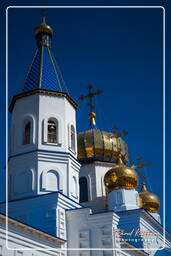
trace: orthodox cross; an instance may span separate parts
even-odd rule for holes
[[[113,129],[114,133],[110,136],[108,137],[112,138],[116,138],[116,145],[115,145],[117,153],[119,151],[118,138],[121,137],[122,137],[128,134],[128,132],[124,130],[121,132],[119,132],[119,127],[118,126],[114,126]]]
[[[94,92],[92,91],[93,87],[92,85],[88,85],[87,90],[88,88],[88,94],[86,95],[81,95],[79,98],[79,100],[82,100],[87,99],[87,106],[90,107],[90,111],[91,113],[94,109],[95,111],[95,106],[93,104],[93,97],[98,95],[102,94],[102,91],[100,90],[98,90]]]
[[[116,151],[118,155],[117,157],[120,162],[122,162],[121,151],[119,148],[119,137],[122,137],[128,134],[128,132],[124,130],[121,132],[119,132],[119,128],[120,127],[117,126],[113,127],[113,129],[114,133],[110,136],[109,135],[109,139],[114,138],[116,139],[116,144],[114,146],[116,149]]]
[[[145,166],[150,166],[151,164],[151,162],[148,162],[142,163],[142,159],[144,159],[142,157],[138,157],[135,161],[138,161],[138,164],[136,165],[130,166],[133,168],[143,168]]]
[[[142,178],[142,182],[147,178],[143,175],[142,170],[142,168],[145,166],[150,166],[151,164],[151,162],[148,162],[142,163],[143,158],[142,157],[138,157],[135,161],[138,161],[138,164],[136,165],[132,165],[131,168],[139,168],[140,170],[138,173],[138,175]]]
[[[128,132],[124,130],[121,132],[119,132],[119,127],[118,126],[114,126],[113,129],[114,133],[111,137],[119,138],[120,137],[124,136],[128,134]]]

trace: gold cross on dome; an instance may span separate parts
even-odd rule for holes
[[[79,98],[79,100],[82,100],[87,99],[87,106],[90,107],[90,111],[91,113],[94,109],[95,111],[95,106],[93,104],[93,97],[98,95],[102,94],[102,91],[100,90],[98,90],[94,92],[92,91],[93,87],[92,85],[88,85],[87,90],[88,88],[88,94],[86,95],[81,95]]]
[[[115,151],[118,153],[118,158],[120,162],[122,162],[121,159],[122,161],[121,157],[122,159],[121,153],[121,149],[119,147],[119,137],[122,137],[128,134],[128,132],[124,130],[121,132],[119,132],[119,128],[118,126],[114,126],[113,129],[114,133],[113,134],[109,136],[109,139],[115,138],[116,140],[116,144],[114,144]]]
[[[114,133],[115,134],[111,135],[111,139],[113,137],[117,138],[122,137],[128,134],[128,132],[124,130],[121,132],[119,132],[119,127],[118,126],[114,126],[113,129]]]
[[[148,162],[142,163],[143,158],[142,157],[138,157],[135,161],[139,162],[136,164],[138,165],[132,165],[131,168],[140,168],[141,169],[145,166],[150,166],[151,164],[151,162]],[[141,172],[143,171],[139,172],[139,173],[143,173]],[[141,174],[140,176],[142,176]]]
[[[145,166],[150,166],[151,164],[151,162],[148,162],[142,163],[143,158],[142,157],[138,157],[135,161],[139,162],[136,164],[138,165],[134,165],[135,167],[133,168],[143,168]]]

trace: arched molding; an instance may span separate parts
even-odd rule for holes
[[[30,143],[28,144],[35,144],[35,122],[36,124],[35,119],[36,118],[32,115],[24,115],[21,120],[21,132],[22,130],[20,141],[20,145],[23,144],[23,138],[25,130],[25,126],[27,122],[30,122],[31,127],[30,128]]]
[[[77,151],[77,142],[76,129],[75,124],[74,126],[73,122],[70,122],[68,125],[68,146],[69,150],[70,150],[74,153],[78,152]],[[72,138],[72,127],[74,130],[74,145],[73,147]]]
[[[57,143],[52,143],[56,145],[61,145],[62,143],[62,130],[63,130],[62,128],[63,126],[61,117],[57,115],[53,114],[46,116],[42,121],[42,142],[45,143],[49,144],[48,141],[48,120],[50,120],[54,121],[57,127]]]
[[[92,184],[91,175],[88,174],[87,176],[88,186],[88,196],[89,200],[92,200]]]
[[[78,198],[78,182],[76,177],[74,175],[72,178],[72,187],[73,189],[71,193],[73,197]]]
[[[85,201],[85,203],[89,201],[89,193],[88,184],[88,180],[86,176],[82,176],[79,178],[80,194],[80,203],[84,203]]]
[[[52,173],[56,176],[57,182],[57,190],[62,191],[63,189],[63,177],[62,173],[59,169],[54,166],[51,166],[47,169],[43,170],[40,176],[40,190],[47,190],[48,180],[48,173]]]

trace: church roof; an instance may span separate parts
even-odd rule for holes
[[[61,245],[65,243],[67,241],[63,239],[56,236],[54,236],[38,229],[36,229],[36,228],[21,222],[17,220],[7,216],[1,213],[0,214],[0,223],[6,223],[6,222],[8,218],[8,222],[9,226],[13,226],[18,228],[18,232],[19,230],[23,230],[31,234],[34,234],[41,238],[47,239],[49,241],[57,243],[59,245]]]
[[[43,18],[43,20],[39,27],[35,29],[35,37],[37,41],[37,48],[31,64],[29,69],[24,83],[23,92],[26,92],[37,89],[41,89],[57,91],[64,91],[65,85],[63,78],[56,61],[53,54],[51,46],[52,35],[53,35],[51,27],[46,24],[45,18]]]
[[[46,89],[47,90],[62,91],[62,83],[63,83],[61,74],[60,73],[57,69],[57,67],[55,59],[53,56],[52,51],[49,47],[45,46],[40,47],[36,49],[36,52],[31,65],[27,74],[26,79],[24,85],[23,92],[27,92],[38,88]]]
[[[51,95],[60,97],[64,97],[72,104],[74,108],[77,108],[77,104],[71,97],[68,92],[61,72],[52,51],[51,43],[53,34],[53,30],[50,26],[46,24],[45,18],[44,16],[42,22],[35,30],[35,36],[37,43],[37,47],[31,64],[25,79],[23,88],[21,93],[13,96],[11,103],[9,107],[9,111],[12,112],[14,106],[16,101],[17,100],[23,97],[26,97],[38,93]]]

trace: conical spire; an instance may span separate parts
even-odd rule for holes
[[[42,18],[42,22],[35,30],[35,37],[37,41],[37,48],[25,80],[23,91],[26,92],[37,89],[41,89],[57,91],[63,91],[64,86],[65,87],[63,78],[61,73],[58,67],[55,59],[53,55],[51,47],[51,43],[53,32],[52,28],[48,25],[46,23],[45,17]]]

